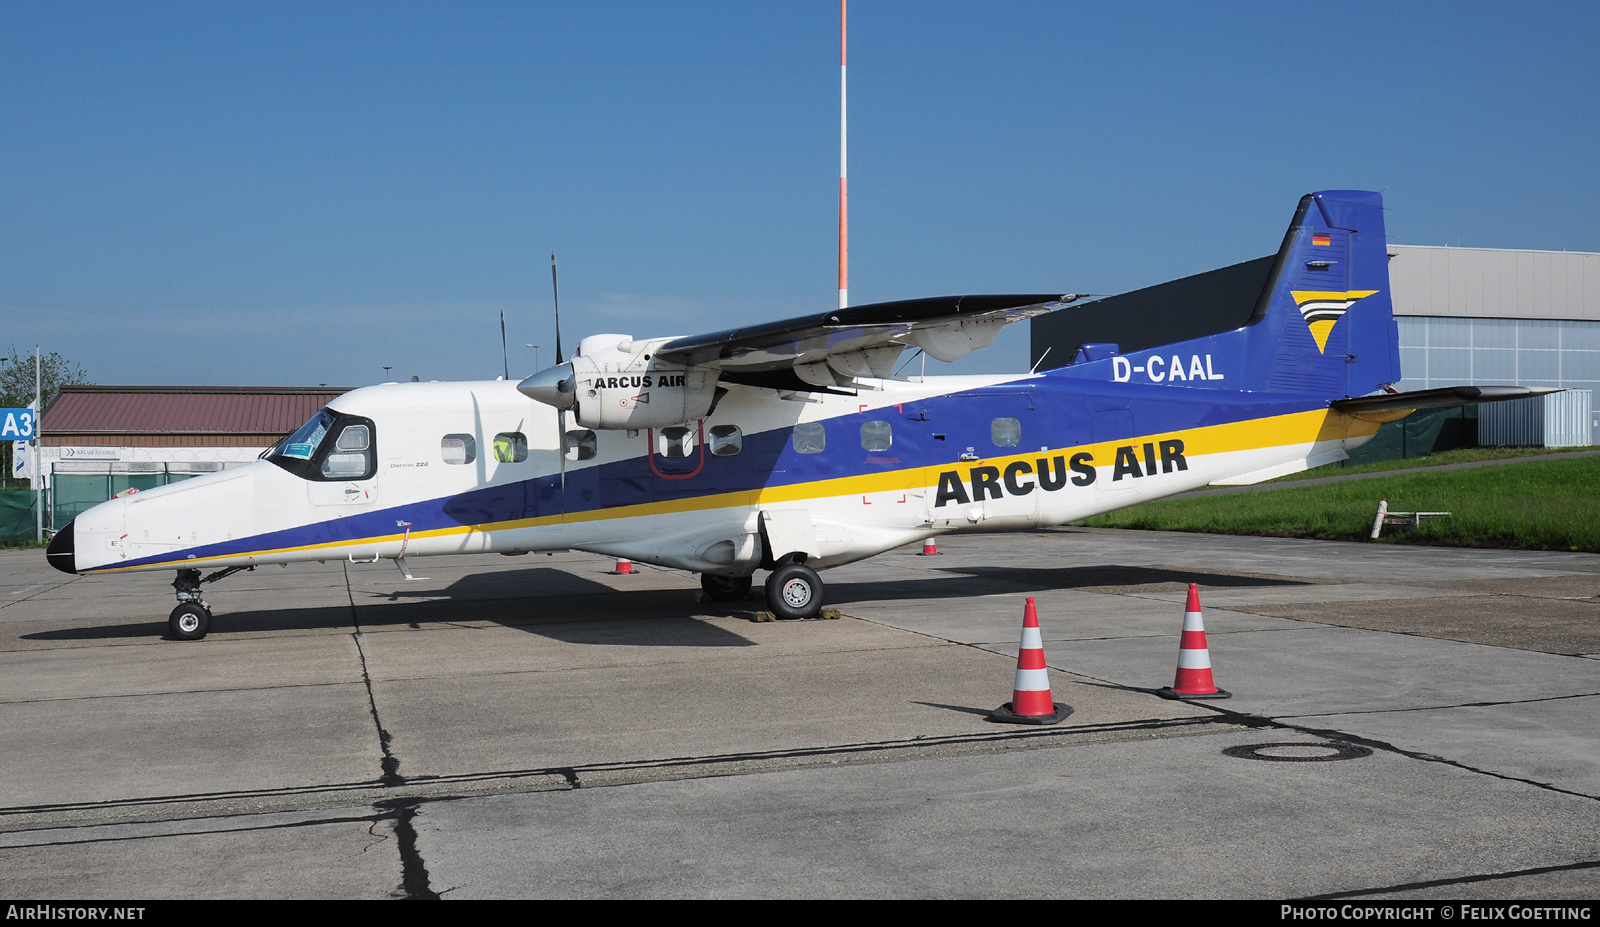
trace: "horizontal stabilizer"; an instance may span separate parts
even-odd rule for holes
[[[1378,412],[1441,407],[1471,403],[1494,402],[1527,398],[1560,391],[1560,388],[1537,388],[1510,386],[1455,386],[1443,388],[1369,396],[1338,400],[1332,403],[1333,409],[1346,413]]]

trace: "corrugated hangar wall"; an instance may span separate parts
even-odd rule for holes
[[[1495,384],[1600,389],[1600,253],[1390,245],[1390,276],[1401,351],[1404,390],[1463,384]],[[1231,329],[1246,322],[1271,270],[1272,255],[1112,297],[1032,321],[1031,361],[1044,369],[1070,364],[1082,343],[1113,343],[1128,351]],[[1600,412],[1590,426],[1600,443]]]
[[[1390,276],[1399,331],[1404,390],[1458,384],[1504,384],[1592,389],[1600,387],[1600,254],[1391,245]]]

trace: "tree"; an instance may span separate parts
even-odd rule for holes
[[[0,365],[0,408],[18,408],[30,405],[35,398],[35,359],[32,351],[21,351],[13,344]],[[39,369],[44,408],[48,407],[65,385],[87,385],[89,381],[82,367],[73,363],[56,351],[40,356]],[[10,440],[0,442],[0,472],[8,483],[12,468],[12,446]]]

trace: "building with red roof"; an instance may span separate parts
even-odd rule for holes
[[[51,524],[59,526],[92,505],[125,491],[145,489],[252,461],[348,389],[323,387],[219,387],[66,385],[42,415],[39,429],[46,488],[50,491]]]

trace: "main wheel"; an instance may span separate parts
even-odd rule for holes
[[[815,571],[799,563],[787,563],[780,566],[768,576],[765,586],[765,596],[769,608],[777,618],[784,620],[811,619],[820,615],[823,599],[823,584]]]
[[[706,573],[702,573],[701,578],[702,589],[716,601],[731,601],[743,599],[747,595],[753,584],[751,576],[732,577]]]
[[[187,641],[203,639],[207,634],[212,620],[210,611],[194,602],[179,604],[171,613],[169,619],[169,631],[174,639]]]

